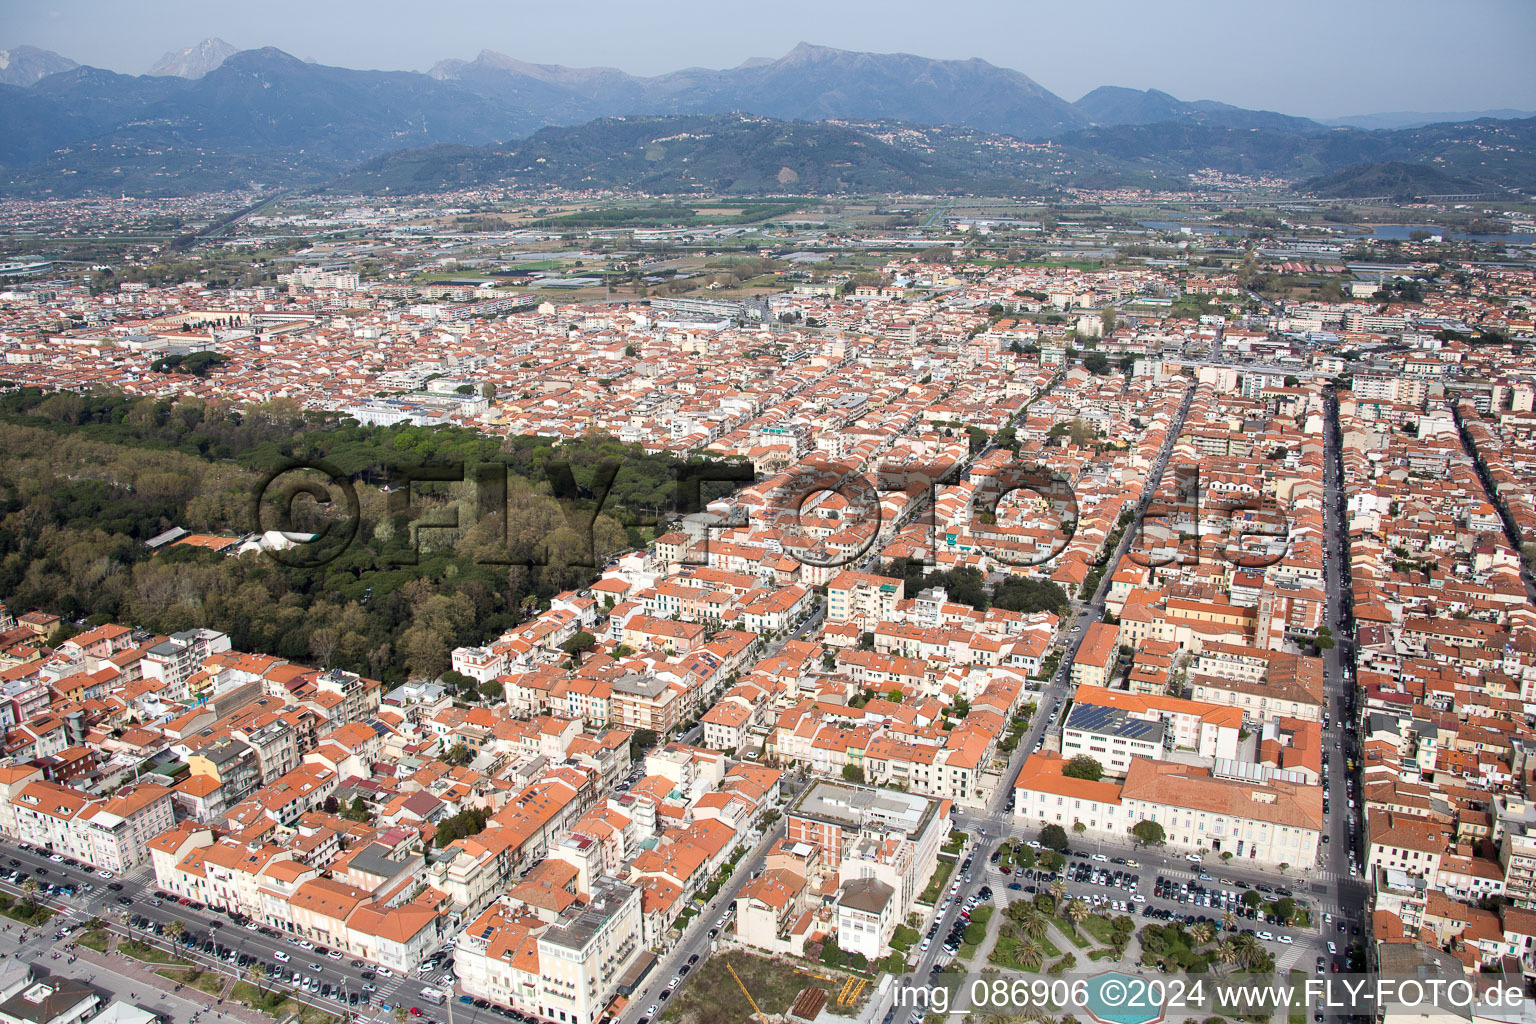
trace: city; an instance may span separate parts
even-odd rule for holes
[[[0,935],[0,1024],[748,1024],[1283,1022],[1536,1019],[1536,453],[1536,118],[1513,110],[1452,120],[1327,122],[1140,92],[1177,111],[1116,115],[1103,90],[981,120],[937,121],[918,100],[940,87],[977,99],[993,65],[799,46],[777,61],[651,77],[517,62],[490,51],[422,73],[307,65],[355,107],[333,138],[267,139],[258,158],[196,119],[243,74],[310,117],[265,51],[206,40],[129,79],[28,45],[4,52],[0,98],[29,130],[0,203]],[[850,99],[843,76],[876,63],[909,106],[877,115]],[[518,112],[512,78],[560,112],[483,137],[468,122]],[[824,89],[813,116],[783,107],[782,64]],[[1362,981],[1461,983],[1429,1005],[1400,987],[1363,997]],[[1174,124],[1223,142],[1191,157],[1163,145]],[[78,117],[107,77],[115,99],[78,138]],[[465,106],[431,125],[402,110],[447,97]],[[1254,156],[1283,134],[1301,155],[1285,167]]]

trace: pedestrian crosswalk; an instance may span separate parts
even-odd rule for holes
[[[1298,944],[1280,946],[1279,952],[1275,953],[1276,969],[1277,973],[1282,973],[1297,965],[1306,951],[1306,948]]]

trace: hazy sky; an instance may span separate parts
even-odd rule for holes
[[[879,0],[777,0],[762,4],[695,2],[452,0],[446,3],[388,0],[0,0],[0,46],[33,43],[87,64],[141,74],[163,53],[215,35],[242,49],[273,45],[302,58],[354,68],[424,70],[445,56],[469,58],[485,47],[536,63],[613,66],[635,74],[655,74],[687,66],[730,67],[752,57],[779,56],[801,40],[848,49],[909,52],[937,58],[978,58],[1022,71],[1069,101],[1102,84],[1161,89],[1184,99],[1209,99],[1315,117],[1398,110],[1455,111],[1501,108],[1536,109],[1536,73],[1529,55],[1536,38],[1536,2],[1526,0],[1198,0]]]

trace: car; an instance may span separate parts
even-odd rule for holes
[[[52,862],[62,864],[65,858],[58,854],[51,854],[48,859]]]
[[[647,1008],[646,1015],[649,1017],[653,1017],[659,1012],[659,1003],[653,1003]]]
[[[411,1016],[419,1017],[422,1016],[422,1012],[419,1007],[414,1006],[409,1008],[409,1012]]]
[[[337,950],[330,950],[327,955],[330,959],[337,960],[343,959],[343,954]]]
[[[97,877],[110,880],[116,877],[110,870],[100,869],[95,872]]]
[[[309,965],[309,969],[314,972],[319,972],[323,969],[319,963],[311,962]]]
[[[466,1005],[473,1005],[474,1001],[473,997],[467,995],[463,995],[457,998],[459,1002]]]
[[[393,977],[394,972],[390,969],[381,965],[376,968],[377,975],[384,977]]]
[[[1327,947],[1330,954],[1336,954],[1337,950],[1335,942],[1331,941],[1327,942]]]
[[[697,963],[700,959],[701,954],[694,954],[689,957],[688,961],[687,961],[689,965],[693,965]]]
[[[1267,941],[1271,941],[1275,938],[1269,931],[1259,931],[1257,934],[1257,938]]]
[[[1105,855],[1101,853],[1096,853],[1091,856],[1091,860],[1098,862],[1106,862],[1110,859]]]
[[[1277,941],[1281,944],[1285,944],[1288,945],[1293,944],[1293,937],[1287,934],[1282,934],[1277,937]]]
[[[110,891],[121,892],[124,887],[122,883],[116,882],[111,882],[107,887]]]
[[[297,941],[297,945],[306,950],[312,950],[316,947],[310,940],[301,939]],[[213,922],[215,927],[219,926],[222,922]]]

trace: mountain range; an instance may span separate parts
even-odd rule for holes
[[[152,76],[172,76],[190,79],[197,79],[218,68],[229,57],[239,52],[237,48],[219,38],[209,38],[193,46],[166,53],[147,73]]]
[[[305,62],[272,47],[236,52],[219,39],[168,54],[145,76],[130,76],[81,65],[49,52],[23,46],[0,54],[0,186],[6,194],[67,196],[98,192],[164,195],[259,186],[314,186],[353,171],[345,181],[395,190],[404,182],[489,181],[544,147],[544,163],[523,178],[547,184],[576,184],[583,179],[685,192],[729,177],[732,191],[791,187],[814,190],[896,187],[968,191],[983,187],[1147,183],[1178,185],[1187,173],[1203,168],[1308,179],[1364,163],[1431,164],[1467,191],[1536,185],[1528,121],[1485,120],[1457,129],[1360,130],[1210,101],[1184,101],[1160,91],[1102,87],[1070,103],[1021,73],[979,60],[933,60],[907,54],[868,54],[801,44],[780,58],[751,60],[729,70],[690,69],[644,78],[613,69],[530,64],[486,50],[473,60],[443,60],[426,73],[351,70]],[[648,147],[690,126],[707,128],[709,145]],[[652,155],[639,163],[601,147],[622,142]],[[688,168],[666,154],[690,149]],[[554,159],[573,179],[551,177]]]

